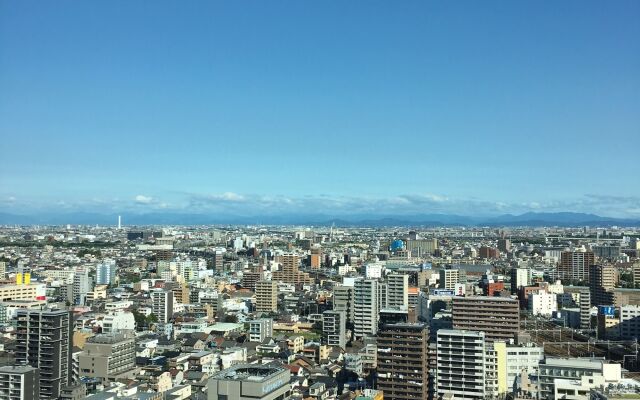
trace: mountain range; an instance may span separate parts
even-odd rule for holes
[[[122,214],[123,225],[215,225],[222,224],[277,225],[305,225],[368,226],[372,227],[395,226],[527,226],[535,227],[546,226],[563,226],[567,227],[588,226],[600,227],[621,226],[640,226],[640,220],[635,219],[602,217],[594,214],[569,212],[539,213],[530,212],[518,215],[508,214],[490,217],[478,217],[449,214],[383,215],[356,214],[338,217],[322,214],[270,215],[260,216],[214,215],[199,213],[184,213],[169,212],[165,213]],[[81,212],[72,213],[54,213],[27,215],[0,213],[0,225],[116,225],[118,215]]]

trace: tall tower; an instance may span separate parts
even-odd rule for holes
[[[121,230],[121,217],[119,214],[118,219],[118,230]]]

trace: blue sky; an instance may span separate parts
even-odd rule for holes
[[[145,212],[160,210],[209,212],[268,213],[323,211],[334,213],[415,213],[446,212],[478,215],[533,211],[579,211],[611,216],[640,217],[640,158],[640,1],[440,1],[267,1],[226,2],[194,1],[67,1],[45,2],[0,0],[0,130],[3,151],[0,160],[0,210],[19,213],[66,211]]]

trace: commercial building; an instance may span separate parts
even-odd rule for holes
[[[273,320],[268,318],[262,318],[255,320],[249,321],[249,342],[256,342],[261,343],[267,338],[273,336]]]
[[[439,287],[443,289],[456,290],[456,284],[461,282],[460,278],[460,274],[461,270],[457,268],[446,267],[445,269],[440,270],[439,275]]]
[[[278,289],[277,282],[261,280],[256,283],[255,291],[256,301],[256,312],[261,313],[275,313],[278,309]]]
[[[506,350],[506,362],[507,384],[508,388],[512,391],[516,389],[518,377],[523,373],[530,375],[537,375],[539,364],[544,358],[544,349],[531,344],[518,346],[516,345],[507,345]]]
[[[328,310],[323,313],[322,320],[322,344],[329,346],[336,346],[345,349],[347,340],[346,335],[346,312],[344,311]]]
[[[79,360],[80,376],[110,380],[115,379],[117,375],[121,374],[134,368],[136,355],[135,344],[133,336],[129,336],[121,333],[114,333],[110,334],[103,334],[92,337],[85,344],[83,351],[79,356]]]
[[[45,300],[46,290],[46,284],[31,283],[29,284],[16,284],[0,285],[0,301],[25,300]]]
[[[279,364],[275,363],[269,364],[240,364],[224,370],[210,377],[207,387],[208,400],[279,400],[288,398],[290,391],[289,381],[290,379],[290,371]]]
[[[618,383],[621,378],[621,365],[616,363],[608,363],[605,359],[565,358],[546,357],[544,361],[540,363],[538,377],[540,394],[540,398],[554,399],[557,398],[564,398],[563,396],[555,397],[557,381],[566,379],[579,380],[584,376],[590,377],[593,379],[598,376],[603,378],[605,386],[611,383]]]
[[[409,254],[413,257],[419,257],[417,258],[433,255],[438,248],[438,243],[437,239],[433,238],[434,239],[410,239],[406,241],[406,249]]]
[[[619,334],[621,339],[628,340],[640,338],[640,305],[624,305],[619,307]]]
[[[72,366],[71,353],[72,349],[71,340],[73,331],[72,312],[61,310],[39,310],[23,309],[17,311],[16,340],[16,363],[28,365],[39,369],[39,383],[40,397],[57,399],[60,394],[61,388],[71,384]]]
[[[499,340],[508,341],[512,339],[516,339],[519,329],[519,305],[517,299],[493,297],[473,296],[471,297],[454,297],[452,304],[452,312],[453,328],[459,330],[471,330],[480,331],[485,333],[486,340],[491,341]]]
[[[378,374],[377,389],[383,391],[385,398],[393,400],[416,399],[426,399],[428,395],[428,339],[429,335],[427,325],[422,323],[400,323],[384,325],[377,333],[377,368]]]
[[[594,253],[589,251],[582,252],[578,251],[561,252],[560,264],[558,267],[558,278],[565,280],[582,281],[588,281],[589,277],[589,266],[594,264],[595,260]]]

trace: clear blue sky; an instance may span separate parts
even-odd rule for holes
[[[455,212],[464,214],[539,211],[585,211],[614,216],[640,216],[640,1],[242,1],[63,1],[47,2],[0,0],[0,210],[33,214],[45,210],[137,211],[165,210],[225,212],[230,209],[275,212],[313,208],[351,212]]]

